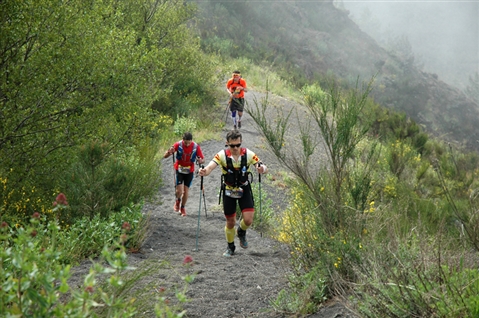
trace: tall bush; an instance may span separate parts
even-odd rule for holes
[[[34,188],[39,197],[47,198],[60,189],[58,179],[74,164],[78,147],[89,144],[97,140],[115,149],[114,155],[123,154],[131,147],[138,147],[145,138],[158,138],[163,118],[151,107],[154,101],[178,95],[196,106],[211,102],[210,88],[215,79],[214,69],[200,51],[198,41],[187,25],[194,13],[194,7],[181,1],[147,2],[140,0],[89,2],[75,0],[59,4],[44,0],[35,2],[2,1],[0,5],[0,50],[5,58],[0,67],[0,178],[7,180],[10,189]],[[2,209],[11,214],[31,215],[36,209],[31,202],[18,212],[11,202],[22,202],[22,193],[0,190]],[[122,163],[129,164],[128,158]]]
[[[267,140],[268,145],[276,156],[297,178],[293,188],[298,198],[293,198],[293,204],[283,217],[283,228],[280,237],[292,245],[295,263],[299,276],[305,275],[304,270],[312,275],[326,275],[327,279],[322,278],[326,284],[325,293],[330,296],[339,292],[345,285],[341,282],[353,280],[355,275],[353,269],[360,261],[361,240],[370,206],[371,177],[377,157],[377,146],[365,147],[358,151],[358,144],[365,139],[372,122],[368,112],[371,108],[367,97],[372,87],[372,81],[360,88],[347,92],[342,91],[334,81],[326,92],[316,85],[308,86],[303,89],[305,104],[308,110],[309,120],[297,124],[300,130],[299,142],[290,141],[286,134],[294,109],[289,112],[273,112],[268,109],[267,96],[250,111],[251,116]],[[326,153],[326,160],[319,162],[321,149]],[[297,292],[306,294],[308,289],[304,286]],[[315,268],[323,268],[323,271],[311,271]],[[312,297],[309,301],[316,302],[317,298]],[[268,120],[273,116],[274,120]]]
[[[95,142],[80,147],[77,161],[62,175],[61,184],[65,192],[69,194],[70,210],[62,216],[65,222],[71,223],[75,220],[84,216],[91,219],[97,215],[105,219],[111,212],[116,212],[132,203],[138,203],[144,198],[153,194],[160,184],[160,170],[155,159],[156,149],[148,147],[143,154],[139,152],[140,147],[132,148],[127,152],[112,154],[110,144]]]

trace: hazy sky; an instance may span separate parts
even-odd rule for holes
[[[408,38],[417,61],[423,62],[425,71],[438,74],[439,78],[449,83],[463,88],[468,82],[469,76],[479,71],[479,0],[434,1],[428,0],[383,0],[379,1],[367,0],[338,0],[350,13],[350,17],[359,24],[361,28],[383,44],[388,38],[404,35]]]

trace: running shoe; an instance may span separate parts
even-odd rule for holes
[[[241,121],[238,121],[238,129],[242,128],[241,127]]]
[[[238,226],[237,231],[237,235],[240,241],[240,246],[245,249],[248,248],[248,243],[246,239],[246,230],[240,229],[242,228]]]
[[[235,248],[234,243],[232,244],[228,244],[228,246],[226,250],[223,254],[223,256],[228,257],[232,257],[230,256],[234,255]]]
[[[174,209],[175,212],[179,212],[180,210],[180,202],[182,201],[178,200],[175,200]]]
[[[186,216],[186,212],[185,207],[181,207],[180,213],[181,211],[181,216],[185,217]]]

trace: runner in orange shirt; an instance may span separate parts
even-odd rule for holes
[[[226,86],[227,90],[230,95],[230,99],[229,106],[231,111],[234,127],[234,129],[241,128],[241,119],[243,114],[245,103],[244,97],[244,93],[247,92],[247,85],[245,80],[241,76],[240,71],[236,70],[232,73],[232,78],[227,81]],[[235,115],[238,114],[238,116]]]

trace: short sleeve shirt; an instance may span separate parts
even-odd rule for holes
[[[186,167],[190,167],[190,172],[194,173],[195,166],[194,162],[191,162],[191,156],[193,152],[195,142],[191,142],[189,146],[187,148],[183,142],[182,146],[183,150],[182,157],[180,160],[176,160],[174,166],[175,170],[179,170],[178,169],[179,166]],[[204,156],[201,149],[201,148],[199,144],[197,144],[196,155],[196,157],[202,158],[203,160]],[[182,141],[177,141],[173,146],[173,147],[176,153],[177,152]],[[175,157],[176,159],[176,154]]]
[[[240,153],[242,154],[238,157],[238,161],[237,159],[236,161],[232,155],[228,156],[232,159],[233,168],[241,168],[241,155],[245,153],[246,153],[246,157],[247,161],[248,171],[251,172],[251,166],[254,165],[260,161],[260,160],[256,154],[252,151],[246,148],[242,148]],[[223,169],[227,166],[226,157],[226,152],[227,151],[223,150],[219,152],[214,156],[213,161],[217,164],[222,167],[222,173],[225,174],[227,173],[225,169]]]
[[[239,90],[239,91],[235,93],[236,87],[239,86],[244,87],[242,88],[247,88],[247,85],[245,80],[241,78],[240,79],[238,83],[234,82],[234,79],[232,78],[228,80],[226,86],[228,90],[232,93],[234,93],[233,97],[236,98],[244,98],[244,90]]]

